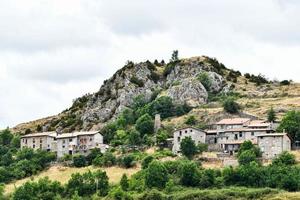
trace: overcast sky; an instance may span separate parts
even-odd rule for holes
[[[0,89],[1,93],[0,102],[0,128],[11,127],[19,123],[56,114],[60,112],[71,105],[73,99],[87,93],[97,92],[104,80],[109,78],[115,71],[123,66],[127,60],[140,61],[159,59],[169,60],[172,50],[178,49],[181,58],[202,55],[206,55],[217,58],[228,67],[239,70],[243,73],[248,72],[257,74],[261,73],[270,78],[300,80],[300,68],[299,64],[300,50],[300,0],[254,0],[250,1],[234,0],[125,0],[0,0]]]

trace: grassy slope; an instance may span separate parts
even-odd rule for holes
[[[119,182],[123,174],[128,174],[126,175],[130,177],[133,174],[140,170],[140,167],[138,166],[134,168],[126,169],[118,167],[100,168],[96,168],[91,166],[87,167],[79,168],[67,167],[57,166],[53,166],[37,175],[19,180],[16,181],[5,186],[5,193],[8,194],[12,193],[16,187],[20,186],[27,181],[32,180],[37,180],[48,176],[50,180],[55,180],[60,182],[64,184],[67,183],[73,173],[83,173],[88,171],[89,170],[94,171],[100,169],[106,171],[110,181],[110,183],[114,184]]]

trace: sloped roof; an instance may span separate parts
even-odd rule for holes
[[[80,132],[66,133],[60,134],[56,137],[59,139],[60,138],[68,138],[80,136],[89,135],[93,135],[99,133],[99,131],[86,131],[84,132]]]
[[[234,125],[243,124],[251,120],[249,119],[251,118],[226,118],[228,119],[223,119],[216,123],[218,125]]]
[[[53,131],[51,132],[46,132],[34,133],[21,136],[21,138],[36,137],[44,137],[42,136],[56,137],[57,133]]]

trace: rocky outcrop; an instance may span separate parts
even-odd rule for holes
[[[129,61],[123,68],[119,70],[109,79],[105,81],[98,92],[81,97],[74,101],[73,106],[60,114],[41,125],[48,130],[56,129],[63,132],[66,131],[83,130],[98,129],[106,122],[116,118],[125,108],[130,106],[136,96],[143,95],[146,99],[150,100],[157,91],[160,91],[160,95],[167,95],[171,97],[175,103],[181,104],[186,103],[192,107],[196,107],[206,103],[208,98],[208,92],[202,84],[197,78],[198,75],[204,72],[209,75],[211,82],[209,90],[214,93],[222,91],[224,87],[228,91],[225,81],[221,74],[215,73],[219,70],[215,70],[211,63],[207,61],[207,57],[197,57],[189,59],[184,59],[168,65],[155,65],[149,61],[135,64]]]
[[[208,94],[201,82],[193,78],[185,78],[187,79],[183,79],[180,85],[172,86],[167,90],[167,95],[171,97],[174,101],[176,103],[181,104],[188,103],[186,104],[192,107],[196,107],[207,102],[208,96]]]

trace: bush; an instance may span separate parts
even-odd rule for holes
[[[128,179],[126,174],[123,174],[123,175],[120,181],[120,185],[123,191],[127,191],[129,187]]]
[[[152,134],[154,131],[154,122],[149,114],[145,114],[139,118],[136,122],[136,123],[135,127],[137,131],[143,135],[148,134]]]
[[[247,165],[254,161],[256,161],[256,156],[254,151],[252,150],[247,150],[243,151],[239,156],[238,159],[239,164],[242,165]]]
[[[295,157],[296,156],[292,154],[286,151],[282,153],[276,158],[272,161],[272,164],[277,165],[294,165],[296,162]]]
[[[93,161],[98,155],[102,156],[101,150],[97,148],[93,149],[92,149],[90,153],[86,156],[86,161],[88,165],[91,165]]]
[[[98,155],[93,161],[93,165],[98,166],[104,167],[108,167],[112,166],[116,164],[116,158],[111,152],[107,152],[102,155],[104,156]]]
[[[135,164],[135,157],[133,155],[129,154],[130,155],[124,155],[124,156],[120,158],[119,163],[122,167],[129,168],[133,167]]]
[[[86,166],[86,160],[85,156],[81,155],[74,155],[73,158],[73,165],[76,167],[82,167]]]
[[[225,111],[229,113],[234,114],[238,113],[240,108],[239,104],[235,102],[232,98],[229,98],[225,100],[223,104],[223,107]]]
[[[194,115],[191,115],[190,117],[189,115],[185,122],[185,124],[190,125],[196,125],[197,123],[197,121]]]
[[[168,180],[168,174],[166,169],[164,165],[161,163],[157,161],[152,161],[154,162],[151,162],[146,172],[145,179],[145,183],[148,188],[160,188],[160,189],[164,188]]]
[[[292,140],[300,140],[300,111],[296,111],[294,110],[286,113],[286,114],[281,121],[279,126],[277,130],[279,132],[281,132],[286,131],[292,138]]]
[[[139,87],[143,87],[144,85],[144,84],[143,80],[140,79],[135,76],[132,76],[130,80],[131,83],[135,84]]]
[[[180,149],[182,154],[187,157],[187,158],[192,159],[197,152],[197,147],[191,137],[186,137],[184,138],[183,138],[180,144]]]
[[[95,172],[93,172],[89,171],[83,174],[82,175],[78,173],[72,174],[71,178],[68,182],[66,186],[66,190],[68,195],[71,196],[77,192],[79,196],[89,196],[96,193],[98,190],[99,194],[99,195],[103,196],[107,195],[109,189],[109,185],[108,178],[105,172],[99,170]]]
[[[154,157],[150,155],[146,157],[145,157],[142,162],[141,164],[142,168],[143,169],[147,169],[149,165],[154,159]]]
[[[204,72],[200,73],[197,77],[197,78],[205,88],[207,91],[210,91],[210,88],[212,84],[212,82],[211,78],[210,78],[208,73],[207,72]]]
[[[269,111],[268,109],[267,116],[268,122],[274,122],[276,119],[276,114],[272,106]]]
[[[199,182],[199,171],[197,165],[193,162],[184,162],[181,164],[180,171],[180,183],[184,186],[197,186]]]
[[[17,188],[13,194],[13,199],[16,200],[24,200],[41,199],[54,200],[56,196],[62,194],[64,189],[59,182],[55,181],[51,181],[46,177],[47,178],[40,179],[36,182],[30,181]]]
[[[280,85],[290,85],[290,81],[288,80],[284,80],[280,82]]]

